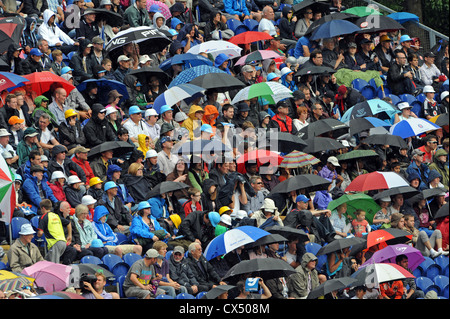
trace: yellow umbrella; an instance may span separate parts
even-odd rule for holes
[[[16,289],[27,286],[33,286],[33,284],[35,280],[35,278],[29,277],[24,275],[20,273],[12,272],[4,270],[0,270],[0,289],[6,292],[7,291]]]

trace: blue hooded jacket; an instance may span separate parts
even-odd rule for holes
[[[136,216],[134,217],[130,227],[130,232],[132,236],[133,241],[138,238],[148,238],[150,239],[154,237],[154,235],[150,230],[149,226],[143,221],[142,216],[136,214]],[[165,231],[165,234],[167,234],[167,230],[166,232],[165,229],[161,227],[158,221],[153,216],[149,216],[154,226],[154,231],[161,230],[161,229]]]
[[[182,28],[184,25],[184,23],[179,19],[175,17],[172,17],[171,22],[170,20],[171,24],[171,28],[175,30],[176,30],[176,27],[180,24],[182,24]]]
[[[151,216],[157,219],[161,218],[162,217],[168,217],[169,214],[167,205],[165,199],[160,196],[156,196],[149,199],[148,198],[148,202],[151,206]],[[165,208],[167,216],[163,216],[164,211],[164,207]]]
[[[291,80],[293,81],[288,82],[286,78],[288,74],[285,74],[281,76],[281,84],[288,88],[289,89],[293,92],[298,90],[298,88],[295,82],[295,81]]]
[[[102,205],[98,205],[100,206],[95,207],[94,212],[93,222],[94,229],[98,237],[105,245],[116,246],[118,242],[117,235],[113,231],[109,225],[105,222],[100,221],[100,217],[101,218],[106,215],[110,215],[106,207]]]
[[[33,212],[37,213],[40,203],[42,200],[39,194],[39,189],[37,183],[37,178],[34,176],[30,176],[25,179],[23,183],[22,190],[28,197],[32,206],[31,209]],[[58,202],[58,199],[54,196],[53,192],[50,187],[49,187],[45,178],[43,178],[41,182],[41,186],[46,198],[51,200],[54,204]]]
[[[230,59],[226,54],[222,53],[221,53],[215,57],[214,65],[217,69],[218,68],[226,61]],[[221,69],[231,75],[231,73],[228,66],[227,67],[226,69]]]

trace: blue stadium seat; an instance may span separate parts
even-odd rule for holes
[[[388,94],[390,95],[386,95],[392,99],[392,103],[393,105],[397,105],[400,101],[401,103],[401,99],[398,96],[393,94]]]
[[[125,295],[123,289],[123,284],[125,280],[126,276],[122,275],[124,276],[119,276],[117,279],[116,284],[118,288],[118,291],[120,298],[125,298]]]
[[[196,296],[196,299],[200,299],[208,292],[205,291],[201,291],[203,292],[199,292]]]
[[[436,285],[434,283],[431,279],[421,276],[423,277],[420,277],[416,278],[416,284],[418,288],[424,292],[425,295],[428,291],[433,290],[437,292],[435,293],[439,293],[439,287]]]
[[[416,98],[419,102],[423,103],[425,101],[426,97],[424,93],[422,93],[418,95],[417,94]]]
[[[8,270],[8,267],[4,262],[0,261],[0,270]]]
[[[173,254],[173,250],[169,250],[167,251],[165,256],[166,260],[170,260],[170,256]]]
[[[103,264],[107,267],[107,269],[111,271],[116,277],[120,277],[122,275],[126,275],[130,266],[123,261],[123,259],[116,255],[112,254],[106,254],[102,259]]]
[[[37,236],[37,232],[33,237],[32,241],[36,246],[40,247],[44,247],[45,254],[47,251],[47,242],[44,234],[40,237]],[[30,221],[36,233],[39,227],[39,221],[41,216],[33,216]]]
[[[439,289],[440,290],[438,294],[440,296],[442,296],[448,299],[449,297],[449,277],[439,275],[434,278],[434,282]]]
[[[227,21],[227,27],[234,32],[235,35],[237,35],[244,32],[249,31],[249,28],[240,21],[236,19],[230,19],[228,20]]]
[[[377,88],[377,94],[378,98],[383,99],[381,98],[388,97],[391,93],[390,87],[386,86],[381,87],[381,86]]]
[[[166,294],[161,294],[157,296],[156,295],[155,299],[175,299],[171,296]]]
[[[130,243],[129,239],[125,234],[119,233],[115,233],[118,239],[118,241],[117,245],[128,244]]]
[[[31,224],[29,220],[25,218],[21,217],[16,217],[12,218],[10,223],[11,231],[10,233],[12,241],[20,237],[19,233],[21,229],[21,226],[28,223],[29,224]]]
[[[373,99],[376,95],[376,93],[377,89],[364,80],[359,78],[352,80],[352,87],[357,90],[368,100]]]
[[[252,19],[245,19],[243,22],[243,23],[249,30],[250,31],[258,31],[258,28],[259,24],[256,20]]]
[[[422,272],[421,268],[417,267],[417,268],[413,270],[413,274],[416,278],[420,277],[424,275]]]
[[[195,298],[192,294],[186,293],[181,293],[177,295],[175,299],[195,299]]]
[[[311,242],[305,245],[305,247],[306,251],[315,255],[317,254],[317,252],[323,247],[320,244]]]
[[[447,256],[441,255],[434,259],[434,262],[441,267],[441,271],[440,275],[445,275],[444,272],[445,268],[448,267],[449,263],[449,257]]]
[[[143,257],[135,253],[130,253],[123,255],[123,259],[126,264],[131,267],[134,263],[135,262],[143,258]]]
[[[88,255],[81,258],[80,263],[85,264],[91,264],[100,265],[100,267],[103,263],[101,259],[97,257],[92,255]]]

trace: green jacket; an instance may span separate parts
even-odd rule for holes
[[[38,148],[37,144],[33,144],[31,147],[26,144],[24,140],[21,140],[17,146],[17,154],[19,157],[19,166],[20,166],[26,162],[28,161],[30,152],[33,150],[38,149]]]
[[[138,10],[135,4],[130,6],[125,10],[124,15],[124,25],[130,24],[130,27],[149,26],[152,24],[149,18],[148,13],[145,9]]]
[[[436,154],[433,159],[433,163],[430,164],[429,167],[430,170],[435,170],[441,174],[442,178],[441,183],[443,184],[447,191],[448,191],[449,179],[449,168],[446,164],[439,161],[436,157]]]

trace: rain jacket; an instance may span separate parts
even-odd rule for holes
[[[118,225],[124,225],[129,226],[132,221],[133,217],[131,215],[129,211],[124,205],[118,196],[115,196],[113,200],[114,202],[114,207],[111,206],[106,192],[104,192],[102,198],[97,203],[106,207],[109,213],[107,221],[108,225],[114,230]]]
[[[137,176],[130,174],[125,174],[123,177],[123,181],[128,190],[129,193],[135,201],[135,203],[139,203],[141,201],[147,201],[149,197],[148,196],[149,191],[157,184],[156,181],[151,179],[146,176]]]
[[[436,154],[433,157],[433,162],[427,167],[431,170],[435,170],[440,173],[441,177],[442,175],[441,182],[448,191],[449,183],[449,168],[447,164],[442,162],[438,160]]]
[[[130,227],[130,231],[132,238],[133,241],[138,238],[144,238],[151,239],[155,236],[154,231],[163,230],[167,235],[167,231],[163,228],[161,227],[159,223],[153,216],[149,216],[153,224],[154,230],[150,230],[150,227],[143,221],[142,216],[141,216],[137,214],[136,215],[133,219]]]
[[[66,146],[69,151],[79,145],[85,145],[86,141],[86,138],[82,129],[81,124],[78,119],[73,127],[66,122],[61,122],[59,129],[59,141],[62,145]]]
[[[77,83],[81,83],[85,80],[93,78],[94,73],[93,69],[96,63],[91,57],[91,55],[87,55],[85,58],[86,67],[86,71],[84,71],[83,64],[83,53],[84,51],[90,43],[90,41],[85,39],[81,39],[78,47],[78,51],[74,54],[70,60],[69,65],[73,70],[73,75],[74,79]],[[89,89],[89,81],[86,86],[85,93],[88,93]]]
[[[79,234],[80,240],[82,244],[81,247],[84,248],[87,244],[91,244],[93,240],[98,238],[96,233],[94,227],[93,223],[86,219],[84,221],[82,227],[80,224],[77,217],[73,214],[72,219],[73,223],[76,227]]]
[[[117,139],[114,133],[111,129],[107,124],[107,119],[101,120],[98,117],[98,112],[104,108],[101,104],[94,104],[92,108],[92,116],[83,128],[84,133],[86,138],[86,147],[91,148],[104,142],[109,141],[113,141]]]
[[[233,15],[237,15],[241,16],[243,14],[248,16],[251,14],[250,13],[246,5],[246,1],[244,0],[225,0],[223,1],[224,7],[224,11],[229,14]]]
[[[303,299],[307,297],[310,291],[314,289],[320,285],[318,275],[317,269],[310,270],[305,266],[312,260],[317,260],[317,258],[314,254],[310,253],[305,253],[302,258],[300,266],[296,267],[296,272],[288,277],[287,282],[288,289],[290,293],[290,297],[298,299]],[[310,289],[308,289],[309,276],[310,278]]]
[[[98,205],[94,211],[93,224],[95,232],[105,245],[116,246],[118,242],[117,236],[106,222],[102,223],[99,219],[106,215],[109,219],[109,213],[106,207],[102,205]]]
[[[223,53],[221,53],[215,57],[214,65],[215,67],[220,69],[231,75],[232,75],[229,69],[229,66],[225,69],[220,68],[220,67],[225,61],[230,60],[228,56]]]
[[[199,283],[199,291],[203,291],[212,289],[213,285],[217,285],[222,280],[218,274],[215,269],[209,261],[205,258],[203,254],[200,257],[198,261],[194,259],[190,252],[186,259],[190,267]]]
[[[64,191],[63,185],[61,185],[56,179],[53,184],[47,181],[47,183],[48,185],[52,191],[54,195],[58,200],[59,201],[66,201],[66,195]]]
[[[185,218],[183,220],[179,227],[178,235],[184,235],[186,240],[193,242],[197,239],[201,240],[202,248],[206,248],[208,244],[215,236],[215,228],[210,225],[206,225],[203,220],[203,216],[208,212],[198,211],[194,211]]]
[[[137,149],[139,150],[145,155],[150,148],[146,146],[146,144],[145,140],[148,136],[144,134],[138,134],[138,141],[139,147]]]
[[[41,25],[38,30],[40,37],[48,41],[49,46],[52,47],[56,45],[56,43],[60,43],[62,42],[68,45],[73,45],[74,41],[55,24],[49,27],[48,22],[51,17],[55,15],[53,11],[46,9],[43,14],[44,21]]]
[[[278,25],[280,32],[280,36],[282,39],[286,39],[295,40],[294,36],[293,35],[295,28],[296,22],[292,22],[294,21],[288,19],[288,13],[292,10],[292,6],[284,6],[282,10],[282,16],[279,21]],[[291,18],[294,16],[293,14]]]
[[[8,66],[9,67],[7,71],[11,71],[12,63],[11,64],[12,60],[14,60],[14,68],[12,72],[16,74],[23,74],[21,59],[20,57],[14,58],[13,58],[13,54],[16,50],[18,48],[18,44],[12,43],[11,43],[8,48],[8,49],[7,53],[1,56],[0,59],[4,61]]]
[[[160,31],[164,31],[162,30],[168,31],[169,29],[169,28],[166,24],[166,19],[160,12],[156,12],[153,17],[153,24],[149,27],[152,29],[153,29]],[[156,22],[156,20],[159,18],[163,18],[163,22],[162,26],[158,28]]]
[[[30,176],[32,177],[26,179],[23,183],[22,187],[23,193],[29,200],[30,205],[31,203],[31,210],[36,213],[40,207],[40,203],[42,199],[39,194],[39,189],[37,183],[37,178],[34,176]],[[54,195],[51,189],[47,184],[47,182],[43,179],[41,182],[42,189],[44,193],[46,199],[50,199],[54,204],[58,202],[58,199]]]
[[[189,288],[194,285],[198,286],[199,284],[197,280],[186,259],[184,257],[180,262],[176,262],[172,254],[169,259],[169,265],[170,275],[171,279],[175,281],[181,285]]]
[[[298,88],[295,82],[295,81],[288,82],[286,78],[288,74],[285,74],[281,76],[281,84],[283,85],[289,89],[293,92],[297,90],[298,90]]]
[[[187,42],[187,38],[186,37],[187,33],[191,33],[190,32],[195,24],[187,23],[180,30],[178,35],[177,36],[177,40],[181,42],[182,46],[185,47]],[[197,38],[199,35],[199,33],[197,29],[195,29],[194,39],[192,40],[191,41],[191,48],[196,45],[202,43],[198,41]]]
[[[214,105],[206,105],[204,110],[205,112],[203,116],[202,121],[204,124],[208,124],[211,125],[212,128],[215,135],[216,128],[215,125],[217,117],[218,119],[219,113],[217,109]],[[210,120],[208,120],[209,115],[214,115],[214,117]]]
[[[180,24],[182,24],[182,28],[184,25],[184,23],[179,19],[175,17],[172,17],[170,23],[171,21],[171,28],[175,30],[176,30],[176,27]]]
[[[139,10],[136,5],[137,4],[133,4],[128,7],[125,11],[123,16],[124,20],[124,25],[129,25],[130,27],[149,26],[151,25],[151,22],[149,18],[148,13],[146,9],[141,9]]]
[[[12,272],[16,272],[18,273],[22,272],[24,268],[31,266],[36,263],[45,260],[41,254],[39,248],[35,244],[31,243],[29,245],[29,252],[25,247],[20,241],[19,237],[11,246],[7,253],[7,258]]]
[[[32,114],[32,119],[33,123],[37,123],[37,121],[42,113],[44,112],[48,114],[52,120],[52,124],[56,124],[57,122],[55,115],[48,109],[49,102],[46,107],[41,106],[42,100],[46,99],[48,100],[44,95],[37,96],[34,100],[34,104],[37,105]]]
[[[203,111],[202,107],[198,105],[192,105],[188,114],[188,118],[183,122],[182,127],[184,127],[189,130],[189,136],[190,140],[194,140],[194,136],[200,136],[200,130],[202,123],[203,125],[202,121],[198,120],[195,119],[195,113],[198,111]]]
[[[169,213],[167,204],[165,199],[158,195],[158,196],[153,197],[148,199],[148,202],[151,206],[151,214],[152,218],[156,218],[157,219],[162,217],[166,218],[169,217]]]

